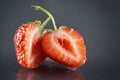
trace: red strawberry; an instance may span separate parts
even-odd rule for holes
[[[58,30],[50,32],[48,32],[43,36],[42,43],[42,47],[45,52],[47,56],[56,61],[62,64],[72,67],[77,67],[83,65],[86,61],[86,47],[84,43],[83,37],[76,31],[74,29],[68,28],[59,28]]]
[[[14,37],[14,41],[15,45],[17,58],[19,63],[25,67],[31,68],[35,68],[36,67],[45,59],[45,55],[43,54],[43,50],[47,56],[56,61],[59,63],[72,67],[77,67],[83,65],[86,61],[86,46],[85,46],[83,38],[78,32],[71,28],[61,28],[57,29],[57,28],[54,18],[50,12],[39,6],[32,6],[32,7],[45,13],[49,16],[42,24],[40,27],[40,30],[39,29],[39,27],[34,23],[29,23],[21,26],[17,31]],[[50,29],[46,32],[44,36],[41,35],[43,35],[40,31],[41,30],[42,31],[46,25],[51,19],[54,27],[54,29],[56,31],[49,31]]]
[[[36,68],[45,58],[45,56],[42,51],[41,46],[41,41],[42,35],[39,29],[38,25],[33,22],[29,23],[23,25],[19,27],[14,36],[14,44],[15,46],[17,59],[20,64],[25,67],[30,68]]]

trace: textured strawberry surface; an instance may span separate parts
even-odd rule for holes
[[[20,64],[25,67],[31,68],[35,68],[36,67],[44,60],[45,56],[42,51],[41,46],[41,41],[42,35],[40,31],[38,26],[33,22],[30,23],[26,24],[25,24],[19,27],[14,36],[14,42],[16,53],[17,59]]]

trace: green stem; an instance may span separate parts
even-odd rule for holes
[[[57,30],[57,28],[54,17],[53,16],[49,11],[41,7],[42,6],[33,5],[32,8],[36,8],[34,9],[39,10],[45,13],[51,18],[54,28],[54,30]]]
[[[47,24],[51,19],[49,16],[40,26],[41,27],[39,27],[41,31],[42,31]]]

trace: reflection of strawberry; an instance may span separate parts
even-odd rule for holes
[[[30,22],[30,23],[25,24],[19,27],[15,34],[14,39],[14,44],[15,46],[17,59],[20,64],[25,67],[31,68],[35,68],[36,67],[44,60],[45,56],[42,52],[41,47],[41,39],[42,35],[39,29],[38,24],[37,26],[34,22]]]
[[[86,47],[84,43],[83,37],[76,31],[74,29],[68,28],[61,28],[57,30],[52,32],[48,32],[43,36],[42,43],[42,47],[45,52],[47,56],[56,61],[62,64],[64,64],[71,67],[76,67],[80,66],[85,63],[86,59]]]
[[[32,69],[20,68],[17,74],[16,75],[16,80],[84,80],[84,77],[80,71],[69,71],[61,68],[61,69],[54,70],[46,66],[46,70],[45,68],[44,70],[45,65],[44,67],[42,67],[39,69]]]

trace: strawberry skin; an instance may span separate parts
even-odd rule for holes
[[[83,38],[78,32],[71,28],[61,28],[57,30],[52,32],[47,32],[44,36],[42,40],[42,47],[46,55],[55,61],[56,61],[67,66],[72,67],[78,67],[82,65],[86,62],[86,46],[85,46]]]
[[[42,35],[40,31],[38,26],[33,22],[31,22],[26,24],[25,24],[19,27],[16,32],[14,36],[14,44],[16,52],[16,55],[18,63],[25,67],[30,68],[34,68],[38,67],[38,66],[45,58],[45,56],[42,51],[41,46],[41,41]]]

